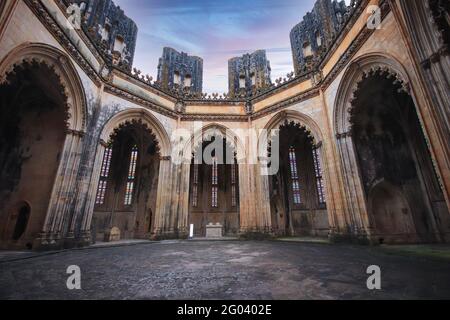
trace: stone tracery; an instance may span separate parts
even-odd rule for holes
[[[318,146],[330,199],[328,208],[311,208],[319,212],[323,223],[328,220],[318,232],[315,228],[297,230],[293,223],[280,232],[301,233],[307,231],[325,236],[329,230],[339,235],[373,240],[379,231],[372,226],[383,225],[383,219],[375,221],[369,213],[382,211],[378,199],[385,199],[400,211],[408,206],[408,199],[399,200],[403,195],[395,184],[379,177],[372,179],[359,179],[371,171],[370,165],[360,164],[365,143],[358,138],[365,137],[364,116],[360,114],[361,97],[367,94],[367,82],[374,78],[396,89],[395,95],[412,97],[427,146],[423,149],[432,153],[432,163],[441,180],[441,185],[435,188],[434,210],[441,213],[445,211],[445,193],[441,198],[439,189],[446,191],[447,180],[445,161],[450,156],[436,146],[446,141],[433,125],[444,118],[434,115],[434,103],[443,103],[446,99],[429,98],[423,88],[421,70],[416,70],[408,55],[398,50],[403,44],[401,39],[395,47],[379,48],[377,53],[369,44],[372,36],[378,40],[389,32],[402,39],[396,28],[402,29],[401,20],[390,11],[399,4],[388,1],[380,1],[385,31],[354,30],[357,19],[363,12],[368,1],[353,1],[346,14],[339,18],[340,32],[330,38],[337,43],[329,43],[329,50],[312,60],[314,68],[296,76],[291,73],[269,86],[252,91],[251,95],[232,98],[227,93],[207,95],[200,93],[162,91],[160,85],[138,70],[121,69],[111,65],[82,32],[66,33],[51,10],[39,1],[24,1],[20,9],[38,16],[42,33],[58,42],[62,49],[55,49],[49,45],[23,42],[2,60],[0,68],[3,85],[11,85],[8,81],[33,64],[52,71],[57,77],[54,82],[70,115],[67,119],[66,142],[60,153],[62,165],[57,174],[55,189],[39,241],[46,246],[70,245],[77,242],[80,234],[88,244],[95,232],[92,228],[93,197],[104,149],[130,127],[139,128],[154,144],[155,160],[160,166],[151,173],[160,179],[151,186],[154,197],[151,212],[139,219],[139,237],[186,237],[188,228],[191,164],[176,164],[171,154],[178,144],[192,143],[194,148],[198,148],[195,137],[221,136],[234,148],[238,159],[239,193],[239,225],[232,234],[272,233],[275,228],[270,200],[271,192],[269,181],[260,175],[261,167],[245,163],[251,155],[245,146],[255,142],[249,137],[242,141],[225,132],[226,126],[244,128],[288,128],[286,139],[296,136],[304,138],[297,145],[300,176],[306,172],[314,181],[312,162],[301,157]],[[185,142],[171,141],[169,135],[176,129],[191,129],[195,120],[213,122]],[[97,119],[86,112],[88,102],[102,111],[103,106],[120,105],[118,109],[109,113],[110,120]],[[327,65],[345,36],[354,38],[332,65]],[[22,201],[16,212],[23,222],[27,215],[27,206]],[[118,227],[126,238],[135,236],[123,225]],[[428,68],[434,71],[440,66],[432,56]],[[89,90],[97,101],[86,102],[85,90]],[[443,78],[434,78],[432,73],[429,83],[435,82],[444,87]],[[431,171],[428,167],[424,176],[434,182]],[[440,240],[444,240],[448,231],[441,229]],[[18,224],[16,235],[22,232],[23,224]],[[71,228],[82,220],[82,229]],[[421,159],[423,166],[430,166],[427,159]],[[382,233],[396,232],[387,227]],[[182,148],[190,161],[192,155]],[[64,3],[58,0],[57,5],[63,9]],[[128,155],[123,155],[124,163],[129,161]],[[432,15],[440,20],[443,13]],[[282,173],[288,181],[289,171]],[[355,59],[362,47],[364,53]],[[397,225],[402,221],[393,219],[393,224]],[[100,135],[99,142],[91,139]],[[409,226],[406,234],[415,229]],[[312,190],[310,200],[315,197]],[[398,114],[392,118],[405,116]],[[204,133],[210,128],[212,133]],[[369,87],[376,88],[373,82]]]
[[[423,133],[424,128],[417,115],[410,87],[404,72],[396,62],[380,56],[367,56],[350,66],[345,76],[348,80],[343,82],[340,103],[337,107],[335,116],[338,146],[345,175],[349,176],[345,186],[348,192],[353,192],[359,199],[357,206],[349,205],[353,213],[353,221],[354,227],[364,229],[374,237],[378,237],[380,242],[411,241],[428,241],[435,236],[439,238],[439,231],[435,229],[433,222],[428,221],[427,227],[421,224],[416,220],[426,220],[435,215],[430,207],[422,209],[422,218],[418,218],[417,208],[427,203],[430,192],[442,202],[443,198],[436,195],[440,193],[438,180],[435,174],[433,163],[428,151],[430,146]],[[416,181],[412,176],[427,176],[428,185],[417,185],[415,190],[422,190],[422,195],[418,194],[411,198],[404,181]],[[400,219],[387,228],[388,223],[381,218],[384,209],[379,205],[383,201],[387,201],[392,212],[393,218]],[[414,145],[413,150],[422,150],[420,160],[409,154],[408,145]],[[421,197],[425,199],[414,205],[410,202]],[[353,170],[352,166],[359,168],[356,175]],[[392,125],[393,121],[398,121],[397,125]],[[400,158],[392,159],[395,154]],[[420,161],[421,167],[416,167]],[[366,211],[368,216],[364,217]]]

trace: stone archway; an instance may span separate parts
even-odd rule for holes
[[[28,214],[27,225],[20,237],[14,237],[3,227],[2,234],[2,247],[21,247],[61,246],[64,239],[64,224],[68,219],[70,202],[63,196],[64,190],[72,190],[76,182],[75,176],[78,170],[81,141],[85,129],[86,117],[86,104],[84,90],[74,66],[64,53],[50,46],[41,44],[26,44],[13,49],[0,63],[0,86],[3,91],[1,104],[3,113],[1,126],[2,130],[2,170],[6,188],[2,188],[2,201],[1,218],[4,222],[10,214],[17,214],[12,208],[22,202],[27,202],[32,209]],[[31,188],[36,180],[40,183],[39,188]],[[62,175],[67,169],[72,174]]]
[[[325,147],[323,143],[321,131],[315,122],[308,116],[292,110],[280,112],[269,121],[260,139],[272,139],[267,135],[279,137],[279,147],[275,148],[271,144],[270,153],[279,152],[279,169],[276,174],[266,177],[268,185],[268,193],[270,197],[272,228],[275,234],[284,235],[320,236],[325,238],[329,234],[333,219],[332,214],[327,209],[326,198],[327,168],[323,159]],[[261,144],[261,148],[267,144]]]
[[[349,66],[341,82],[337,97],[334,116],[338,150],[343,171],[344,185],[347,195],[348,224],[349,233],[357,237],[367,237],[374,242],[413,242],[442,240],[446,227],[444,222],[439,225],[438,221],[446,221],[448,214],[445,208],[445,199],[435,171],[429,148],[411,91],[407,74],[399,63],[393,59],[384,55],[375,54],[359,58]],[[391,228],[387,228],[389,221],[381,222],[381,215],[386,219],[391,219]],[[386,208],[386,202],[392,204],[388,214],[383,212]],[[391,211],[395,209],[395,217],[392,219]],[[379,184],[380,179],[386,183]]]
[[[211,123],[190,134],[188,139],[182,142],[180,149],[183,160],[181,167],[182,177],[179,182],[181,187],[186,186],[185,192],[181,192],[178,201],[181,205],[179,216],[184,230],[191,224],[194,224],[194,231],[196,236],[205,236],[205,228],[207,223],[221,223],[225,235],[237,235],[240,231],[242,216],[242,210],[248,208],[242,202],[248,200],[248,194],[242,193],[241,176],[246,174],[244,167],[246,163],[246,151],[240,137],[236,132],[220,124]],[[203,151],[207,148],[211,148],[215,142],[223,146],[223,158],[219,156],[224,161],[216,166],[203,160]],[[212,186],[213,167],[216,168],[217,176],[216,184]],[[216,197],[217,205],[212,203],[213,188],[217,188]],[[244,211],[244,221],[246,216]]]
[[[193,149],[190,173],[189,212],[189,225],[194,225],[194,234],[201,237],[206,236],[206,228],[208,224],[220,224],[222,227],[222,233],[226,236],[234,236],[238,234],[240,229],[239,208],[239,163],[236,158],[236,152],[233,142],[228,142],[225,134],[215,130],[204,134],[203,141]]]
[[[97,185],[96,196],[92,205],[92,212],[96,212],[94,219],[92,213],[88,221],[92,231],[101,236],[98,240],[104,240],[110,230],[120,230],[120,238],[148,238],[158,225],[158,221],[164,216],[164,210],[167,205],[167,189],[168,183],[164,180],[170,167],[171,142],[166,131],[160,122],[148,111],[144,109],[128,109],[115,115],[105,124],[100,137],[101,142],[98,150],[95,168]],[[133,169],[132,182],[129,178]],[[131,182],[133,186],[131,191],[129,186]]]
[[[169,157],[171,154],[171,142],[168,134],[164,127],[158,119],[146,109],[140,108],[130,108],[116,114],[107,121],[103,128],[99,139],[104,143],[108,141],[111,136],[117,128],[124,124],[134,122],[140,122],[152,131],[155,136],[160,148],[161,157]]]

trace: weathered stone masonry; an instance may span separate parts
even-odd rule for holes
[[[10,183],[0,185],[0,243],[2,248],[23,248],[46,249],[87,245],[95,239],[102,240],[118,229],[121,238],[186,238],[192,222],[200,228],[209,222],[221,222],[232,236],[308,235],[375,243],[420,242],[447,242],[450,237],[450,176],[448,21],[442,19],[446,9],[436,1],[368,0],[352,1],[323,51],[312,51],[312,59],[293,74],[241,97],[235,97],[166,90],[138,70],[132,72],[125,55],[114,58],[104,52],[85,29],[67,28],[67,1],[7,0],[0,3],[0,97],[2,120],[0,127],[2,146],[0,157],[1,173]],[[296,138],[281,147],[282,170],[276,178],[261,175],[261,164],[247,164],[251,156],[246,147],[265,137],[258,136],[238,137],[227,133],[227,129],[280,129],[281,134]],[[177,165],[173,160],[174,151],[191,160],[188,146],[202,136],[224,138],[235,152],[236,176],[228,167],[216,169],[226,180],[215,182],[213,165],[207,165],[196,173],[194,164]],[[367,29],[369,5],[379,5],[383,22],[379,29]],[[111,153],[125,165],[113,167],[110,177],[104,174],[104,157],[113,145]],[[192,138],[185,142],[171,137],[176,128],[192,131]],[[98,190],[101,181],[109,181],[105,197],[111,199],[101,208]],[[397,99],[401,113],[385,117],[386,106]],[[130,150],[138,150],[135,170],[129,175]],[[195,184],[198,188],[203,206],[195,209]],[[314,186],[322,181],[327,203],[322,203],[319,190]],[[132,202],[126,203],[127,185],[133,186]],[[397,176],[388,170],[397,166],[402,168]],[[367,104],[376,116],[368,116]],[[217,205],[214,200],[216,187],[219,196]],[[13,141],[10,134],[20,132]],[[392,149],[393,141],[402,145]],[[300,181],[300,192],[296,187],[295,181]]]

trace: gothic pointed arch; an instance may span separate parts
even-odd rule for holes
[[[246,153],[242,139],[241,133],[236,130],[232,130],[224,125],[217,123],[211,123],[192,133],[183,146],[183,155],[186,162],[189,155],[189,192],[188,223],[194,225],[194,236],[203,237],[208,234],[207,229],[208,224],[220,224],[224,235],[237,235],[240,229],[241,215],[240,190],[240,174],[245,163]]]
[[[439,214],[444,220],[447,213],[445,209],[436,209],[436,203],[443,207],[444,199],[442,183],[439,179],[426,130],[423,124],[422,114],[417,102],[408,73],[401,63],[389,55],[378,53],[373,53],[358,58],[350,64],[344,74],[337,92],[334,110],[334,130],[346,194],[350,195],[346,201],[346,218],[347,228],[353,236],[367,238],[375,242],[418,242],[435,241],[445,237],[445,227],[439,226],[434,217]],[[392,222],[396,228],[383,227]],[[389,215],[382,213],[389,209]],[[386,181],[382,185],[377,181]]]
[[[2,90],[2,168],[5,185],[9,184],[15,187],[2,188],[2,210],[8,213],[17,201],[29,201],[31,210],[23,209],[23,218],[28,215],[30,220],[29,227],[24,228],[25,224],[17,230],[25,233],[20,237],[11,237],[11,231],[3,229],[2,234],[4,246],[21,247],[60,246],[67,235],[68,223],[71,215],[70,208],[72,204],[64,194],[68,190],[76,188],[81,149],[83,144],[83,137],[86,131],[87,113],[86,97],[83,85],[75,66],[65,53],[50,45],[38,43],[25,43],[11,50],[0,62],[0,86]],[[30,191],[29,186],[36,181],[40,186]],[[24,159],[34,159],[25,162]]]
[[[147,110],[139,108],[130,108],[116,114],[107,121],[102,130],[100,137],[101,141],[107,142],[114,133],[114,130],[127,123],[137,122],[141,123],[151,131],[155,136],[159,146],[159,150],[161,157],[169,157],[171,154],[171,144],[169,136],[166,130],[158,119]]]
[[[323,140],[323,135],[320,128],[316,122],[309,116],[303,113],[297,111],[291,110],[285,110],[278,113],[272,118],[269,121],[264,128],[267,131],[265,132],[277,129],[284,124],[292,122],[306,128],[308,132],[310,132],[314,142],[314,144],[320,144]]]
[[[121,239],[146,238],[150,235],[154,226],[156,216],[160,208],[157,204],[160,197],[164,197],[163,187],[168,184],[161,175],[161,167],[170,162],[171,147],[168,133],[156,117],[147,110],[139,108],[131,108],[120,112],[111,117],[103,127],[100,135],[101,143],[96,164],[99,169],[97,188],[91,228],[95,230],[94,234],[97,239],[103,238],[112,241]]]
[[[348,133],[351,127],[350,116],[353,107],[352,102],[354,98],[354,93],[357,91],[359,83],[369,76],[377,73],[385,75],[386,78],[391,79],[393,84],[401,84],[401,90],[410,94],[410,82],[409,77],[404,67],[394,58],[386,54],[377,53],[366,55],[361,57],[352,62],[345,72],[338,89],[338,93],[336,97],[334,111],[334,128],[336,136]]]
[[[0,63],[0,84],[7,83],[9,77],[13,76],[16,70],[25,64],[43,64],[50,68],[58,77],[64,91],[63,93],[66,98],[66,106],[68,114],[67,125],[69,130],[77,132],[85,132],[87,117],[87,104],[85,91],[81,80],[71,59],[63,52],[56,48],[46,44],[38,43],[25,43],[11,50]]]
[[[247,153],[242,139],[237,131],[229,128],[222,124],[217,123],[213,122],[206,125],[191,134],[191,136],[187,140],[183,142],[182,149],[183,156],[184,160],[190,162],[192,152],[201,145],[202,141],[209,139],[214,136],[218,136],[226,139],[228,144],[234,148],[238,162],[244,161],[246,157]]]

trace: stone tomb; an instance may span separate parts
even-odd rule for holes
[[[214,223],[209,223],[206,227],[206,238],[222,238],[223,236],[223,227],[220,223],[212,224]]]
[[[108,232],[105,233],[104,240],[106,242],[112,242],[119,241],[121,238],[121,232],[119,228],[115,227],[111,228]]]

